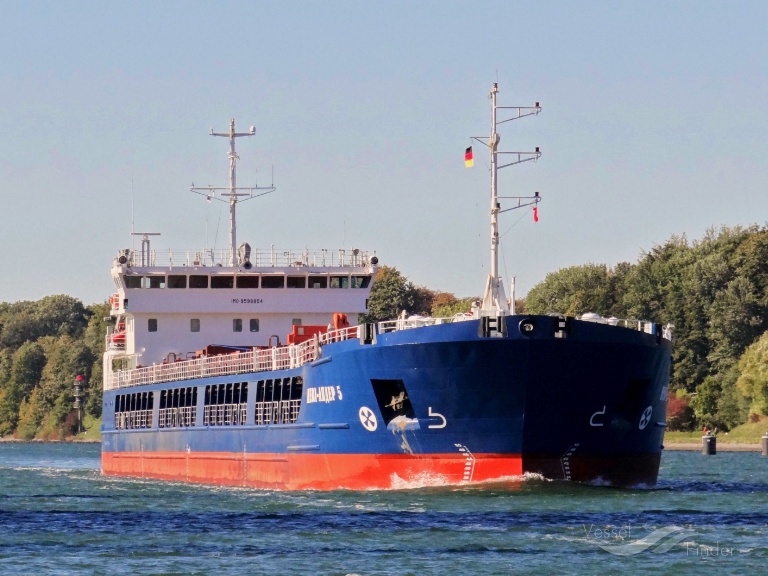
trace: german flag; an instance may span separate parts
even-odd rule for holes
[[[466,149],[465,154],[465,166],[469,168],[469,167],[473,167],[474,162],[473,159],[473,153],[472,148],[471,146]]]

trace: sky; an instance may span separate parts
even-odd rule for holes
[[[542,105],[541,114],[502,125],[500,150],[542,150],[542,158],[499,172],[499,195],[525,196],[540,192],[539,223],[526,208],[501,215],[503,278],[515,277],[518,298],[555,270],[580,264],[632,262],[676,234],[699,240],[710,227],[765,225],[768,207],[768,1],[523,2],[519,1],[324,1],[117,2],[0,0],[3,28],[0,38],[0,240],[3,266],[0,301],[36,300],[50,294],[69,294],[88,304],[103,302],[113,290],[109,267],[118,250],[132,246],[131,231],[158,232],[153,249],[227,247],[227,207],[189,192],[190,185],[227,185],[227,139],[209,137],[209,128],[225,132],[232,117],[240,130],[255,124],[257,136],[238,139],[238,185],[275,185],[278,191],[238,206],[238,238],[255,248],[310,249],[358,248],[375,251],[381,264],[397,267],[412,283],[464,297],[481,295],[489,268],[489,155],[475,142],[475,168],[464,168],[464,149],[490,130],[490,88],[498,81],[500,106]]]

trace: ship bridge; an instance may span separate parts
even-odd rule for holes
[[[359,314],[367,313],[367,302],[379,259],[370,252],[358,249],[338,250],[289,250],[275,249],[253,250],[243,244],[233,260],[229,250],[151,250],[146,234],[140,251],[127,249],[119,251],[113,262],[112,277],[117,290],[111,299],[111,315],[117,319],[107,339],[113,359],[130,358],[132,365],[158,363],[166,360],[169,354],[182,359],[210,345],[238,346],[248,348],[274,345],[283,342],[292,331],[301,334],[302,327],[330,325],[335,313],[344,314],[355,325]]]

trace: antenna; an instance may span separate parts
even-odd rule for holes
[[[193,183],[189,190],[204,196],[208,199],[214,199],[224,202],[228,202],[230,207],[230,216],[229,220],[230,230],[230,266],[236,266],[236,206],[238,202],[255,198],[275,191],[274,185],[267,187],[236,187],[236,162],[239,158],[235,151],[235,139],[239,137],[251,136],[255,135],[255,126],[250,126],[249,132],[237,133],[235,129],[235,122],[234,118],[230,121],[229,133],[217,133],[210,129],[210,135],[215,136],[226,137],[230,140],[229,165],[229,187],[216,187],[212,186],[202,187],[195,187]],[[264,191],[259,194],[254,195],[253,191]],[[217,190],[223,198],[216,197]],[[239,200],[240,197],[247,197],[243,200]]]
[[[537,101],[534,106],[497,106],[498,83],[494,83],[489,96],[491,100],[491,133],[489,137],[471,137],[471,139],[477,141],[489,148],[491,156],[491,201],[490,205],[491,267],[487,281],[481,308],[481,315],[510,314],[510,309],[504,291],[502,279],[499,275],[498,254],[499,237],[498,228],[498,217],[500,213],[526,206],[538,204],[540,197],[537,191],[534,196],[525,197],[521,196],[498,196],[497,185],[497,170],[540,158],[541,154],[539,147],[535,147],[534,151],[518,151],[500,152],[498,148],[501,138],[497,131],[498,125],[529,116],[538,115],[541,110],[541,105]],[[502,210],[499,202],[499,198],[516,199],[518,205]],[[501,120],[497,120],[497,110],[514,110],[516,114],[512,117]],[[497,164],[499,154],[511,156],[510,161],[501,165]]]
[[[157,236],[161,235],[160,233],[148,232],[131,232],[132,236],[142,236],[141,261],[141,266],[151,266],[154,259],[151,254],[150,247],[150,241],[149,236]]]
[[[134,192],[134,181],[132,177],[131,182],[131,235],[134,235],[135,225],[135,215]],[[135,244],[134,246],[132,242],[131,250],[135,248]]]

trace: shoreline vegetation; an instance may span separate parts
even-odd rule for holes
[[[717,450],[722,452],[731,451],[751,451],[762,452],[762,437],[768,434],[768,416],[756,421],[735,428],[728,432],[721,432],[717,434]],[[0,443],[101,443],[101,419],[87,418],[85,422],[85,431],[77,435],[66,437],[62,439],[46,439],[42,438],[28,439],[20,438],[8,435],[0,438]],[[665,433],[663,444],[665,450],[672,451],[684,450],[689,451],[700,451],[702,447],[702,430],[694,431],[669,431]]]
[[[758,444],[768,429],[768,300],[768,224],[762,226],[710,228],[702,239],[690,242],[685,236],[676,236],[642,254],[637,263],[621,262],[612,267],[594,263],[572,266],[549,274],[516,303],[518,314],[559,314],[574,318],[588,312],[633,322],[641,319],[674,326],[671,375],[667,391],[666,444],[701,443],[701,429],[720,430],[719,444]],[[102,407],[102,358],[111,309],[108,302],[88,306],[68,295],[52,295],[38,301],[0,302],[0,437],[48,440],[97,439]],[[358,317],[358,323],[374,323],[406,315],[445,317],[467,312],[476,297],[464,298],[413,284],[394,267],[381,266],[371,288],[367,313]],[[85,434],[77,436],[78,420],[74,396],[76,388]]]

